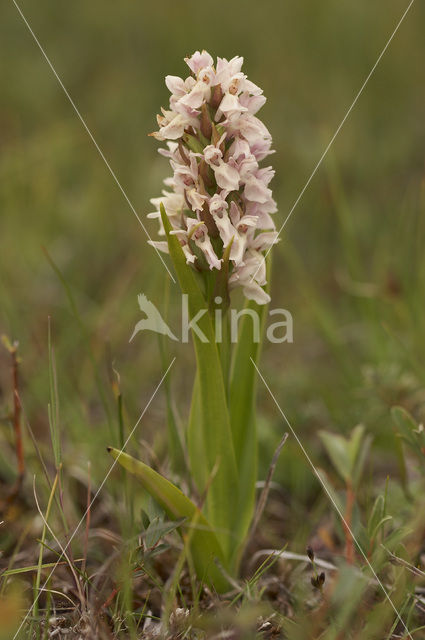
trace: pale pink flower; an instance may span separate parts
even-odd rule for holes
[[[240,73],[244,61],[243,57],[236,56],[229,61],[224,58],[217,58],[216,73],[216,82],[224,87],[224,90],[227,90],[231,80],[236,74]]]
[[[220,236],[223,242],[223,246],[227,247],[234,238],[235,234],[235,229],[228,215],[228,208],[229,206],[225,199],[223,199],[221,195],[216,194],[209,200],[209,210],[217,227]]]
[[[220,104],[216,114],[215,119],[218,123],[222,117],[223,113],[226,118],[248,111],[247,107],[245,107],[241,104],[237,95],[226,93],[223,98]]]
[[[202,211],[205,201],[209,198],[206,194],[201,194],[194,188],[187,190],[186,195],[187,199],[191,206],[193,211]]]
[[[236,167],[227,162],[221,161],[217,166],[213,166],[216,181],[218,186],[222,189],[229,191],[238,190],[240,181],[239,173]]]
[[[279,241],[278,232],[274,231],[269,232],[264,232],[257,235],[253,240],[251,244],[252,248],[260,252],[267,250]]]
[[[191,251],[187,243],[181,246],[183,247],[182,248],[186,258],[186,263],[188,264],[192,264],[196,261],[196,257]]]
[[[214,167],[219,165],[222,160],[223,154],[219,147],[219,144],[215,145],[207,145],[204,149],[202,154],[198,154],[203,156],[207,164]]]
[[[148,218],[158,219],[160,226],[159,235],[166,235],[163,227],[159,209],[162,202],[166,210],[172,226],[176,226],[182,214],[183,208],[185,205],[184,195],[174,192],[168,192],[164,190],[162,197],[157,198],[153,198],[149,201],[156,207],[155,211],[147,215]]]
[[[165,253],[169,253],[168,242],[166,241],[158,241],[148,240],[148,244],[150,245],[156,249]]]
[[[184,59],[187,64],[193,73],[197,75],[202,68],[208,67],[213,65],[213,59],[209,53],[204,50],[201,54],[198,50],[189,58]]]
[[[210,240],[207,227],[204,223],[199,223],[192,219],[188,219],[188,231],[187,235],[203,253],[211,269],[215,268],[219,270],[221,269],[221,259],[219,259],[215,253]]]
[[[271,190],[267,188],[263,181],[252,175],[251,175],[246,182],[245,189],[245,194],[247,199],[262,204],[266,203],[270,199],[271,195]]]
[[[261,304],[268,303],[269,297],[263,288],[266,283],[266,272],[263,253],[279,240],[272,217],[277,208],[269,184],[275,173],[271,167],[261,168],[258,163],[273,152],[271,135],[263,123],[255,115],[265,102],[262,90],[248,79],[242,71],[243,58],[238,56],[231,59],[217,58],[217,65],[206,51],[198,51],[185,60],[192,73],[185,79],[175,76],[166,76],[166,84],[171,93],[169,110],[162,109],[162,115],[158,116],[159,131],[153,134],[158,140],[167,140],[167,148],[159,151],[168,158],[174,175],[164,181],[168,189],[161,197],[150,200],[157,209],[147,217],[160,219],[160,236],[164,234],[158,207],[162,201],[175,234],[184,252],[187,264],[198,270],[221,270],[224,251],[230,244],[229,261],[229,288],[242,287],[245,296]],[[166,242],[150,242],[162,251],[167,251]]]
[[[181,114],[172,112],[170,111],[165,114],[159,123],[160,127],[159,132],[151,134],[159,140],[176,140],[182,137],[185,129],[189,122],[188,118]]]
[[[252,249],[248,249],[245,258],[245,263],[235,273],[230,276],[229,281],[230,287],[241,286],[245,296],[249,299],[253,300],[259,304],[267,304],[270,300],[270,296],[266,293],[262,287],[266,284],[266,268],[264,259],[262,254]]]
[[[178,99],[184,96],[187,92],[187,88],[185,83],[183,79],[177,76],[168,75],[165,79],[165,83],[167,87],[173,96]]]
[[[220,215],[228,211],[229,206],[226,200],[221,193],[215,193],[209,201],[209,210],[212,215]]]
[[[190,92],[186,94],[178,100],[178,103],[195,110],[199,109],[204,102],[210,98],[211,92],[210,84],[202,80],[196,83],[193,87]]]
[[[257,217],[244,215],[236,223],[234,212],[233,210],[234,230],[235,228],[234,238],[230,253],[230,259],[234,261],[235,265],[240,266],[244,264],[245,260],[245,252],[248,246],[250,238],[249,229],[255,229],[257,222]]]
[[[208,145],[204,148],[203,155],[206,163],[211,166],[214,172],[217,184],[220,188],[228,191],[237,190],[240,182],[239,173],[233,160],[227,163],[223,161],[223,154],[220,147],[226,136],[226,134],[224,134],[215,145]]]

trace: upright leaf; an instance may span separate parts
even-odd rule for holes
[[[199,313],[205,310],[197,320],[197,325],[206,338],[206,343],[193,331],[193,335],[197,364],[202,422],[198,428],[202,428],[205,454],[210,481],[206,501],[207,514],[211,524],[215,527],[226,557],[230,557],[234,544],[234,535],[232,531],[232,524],[234,520],[234,505],[238,498],[238,484],[235,455],[226,398],[225,389],[212,321],[208,310],[208,306],[197,283],[194,272],[186,263],[186,259],[177,237],[169,233],[172,229],[164,208],[161,203],[161,217],[166,234],[170,253],[182,292],[188,295],[189,315],[192,321]]]
[[[394,406],[391,410],[392,416],[395,422],[401,438],[408,447],[415,453],[421,464],[420,470],[425,473],[425,430],[422,424],[418,425],[410,413],[400,406]]]
[[[202,423],[202,415],[200,401],[200,392],[198,378],[196,375],[193,387],[191,407],[190,412],[188,426],[188,449],[190,464],[190,469],[191,475],[199,492],[203,493],[206,488],[208,480],[208,474],[206,453],[203,434]]]
[[[237,342],[234,347],[230,376],[229,405],[232,434],[237,464],[241,497],[239,505],[236,527],[241,544],[243,543],[251,522],[255,505],[255,485],[257,480],[258,456],[257,434],[255,417],[256,409],[256,384],[257,376],[253,362],[257,363],[259,358],[267,309],[267,305],[261,305],[249,300],[243,310],[248,312],[241,316],[240,327]],[[259,330],[258,341],[255,341],[253,322],[250,312],[254,313],[259,319]],[[270,282],[271,263],[270,254],[267,263],[267,281]],[[235,558],[236,565],[239,558]]]
[[[335,468],[345,482],[350,481],[351,467],[351,463],[348,448],[348,441],[341,435],[320,430],[319,435],[332,462]]]
[[[221,546],[213,530],[212,526],[192,501],[188,498],[174,485],[161,475],[142,462],[117,449],[109,447],[108,450],[114,458],[128,471],[136,476],[146,490],[160,505],[165,511],[168,517],[175,520],[185,519],[183,524],[179,527],[183,536],[187,539],[188,547],[192,557],[195,569],[199,578],[203,579],[219,591],[225,591],[229,585],[216,565],[215,559],[224,564],[225,560]]]
[[[164,383],[167,411],[167,436],[169,444],[170,458],[173,471],[177,473],[183,474],[187,471],[187,467],[179,425],[178,415],[173,401],[171,385],[171,372],[164,378]],[[168,352],[168,339],[166,335],[158,334],[158,341],[162,367],[165,370],[170,359]],[[169,273],[165,274],[164,301],[163,317],[167,323],[168,321],[169,293],[170,283]]]

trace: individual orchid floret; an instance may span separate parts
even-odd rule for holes
[[[229,289],[240,287],[248,298],[265,305],[270,299],[264,288],[266,281],[264,254],[278,240],[272,216],[277,210],[269,184],[274,175],[272,167],[261,168],[258,164],[272,152],[272,136],[256,114],[266,101],[262,89],[249,80],[242,70],[243,58],[235,55],[232,59],[218,58],[216,65],[210,53],[197,51],[185,60],[191,73],[186,79],[172,75],[166,76],[166,85],[171,94],[168,109],[162,109],[158,118],[159,130],[151,135],[162,141],[167,141],[167,148],[159,150],[169,161],[174,175],[164,181],[167,189],[162,196],[150,200],[157,210],[147,216],[160,219],[160,235],[164,235],[159,210],[162,202],[172,227],[172,232],[180,242],[188,265],[199,271],[222,271],[224,261],[228,267],[225,271]],[[167,251],[167,245],[164,241],[151,242],[158,250]]]
[[[189,58],[188,56],[184,59],[186,63],[194,75],[197,76],[201,70],[213,66],[213,59],[210,54],[205,51],[201,52],[197,51]]]

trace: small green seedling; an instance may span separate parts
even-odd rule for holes
[[[345,438],[339,434],[336,434],[325,431],[318,432],[328,455],[334,467],[344,482],[346,491],[346,500],[344,520],[344,527],[346,543],[346,559],[351,565],[354,561],[354,543],[351,531],[353,510],[356,494],[362,475],[365,463],[370,447],[372,439],[371,436],[366,434],[364,425],[358,425],[353,429],[349,438]]]
[[[419,468],[422,474],[425,474],[425,430],[423,424],[418,424],[407,410],[399,406],[392,407],[391,413],[396,426],[398,436],[405,445],[416,457],[420,464]]]

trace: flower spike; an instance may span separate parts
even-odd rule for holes
[[[260,168],[259,163],[273,152],[271,148],[272,138],[266,127],[255,115],[266,101],[262,89],[250,81],[242,71],[243,57],[236,56],[230,60],[218,57],[216,65],[208,51],[197,51],[185,60],[192,74],[185,79],[170,75],[164,80],[171,93],[168,110],[164,109],[158,117],[159,130],[150,135],[161,141],[167,141],[168,149],[160,149],[160,153],[168,158],[174,174],[164,182],[169,190],[163,192],[163,196],[150,200],[157,210],[148,216],[159,219],[160,225],[159,235],[164,235],[159,209],[162,202],[175,233],[185,253],[188,265],[198,270],[221,270],[224,258],[228,253],[227,288],[242,287],[245,297],[264,305],[271,300],[263,288],[266,283],[263,253],[278,241],[272,216],[277,210],[269,184],[274,174],[272,167]],[[158,249],[166,251],[166,243],[153,243]]]

